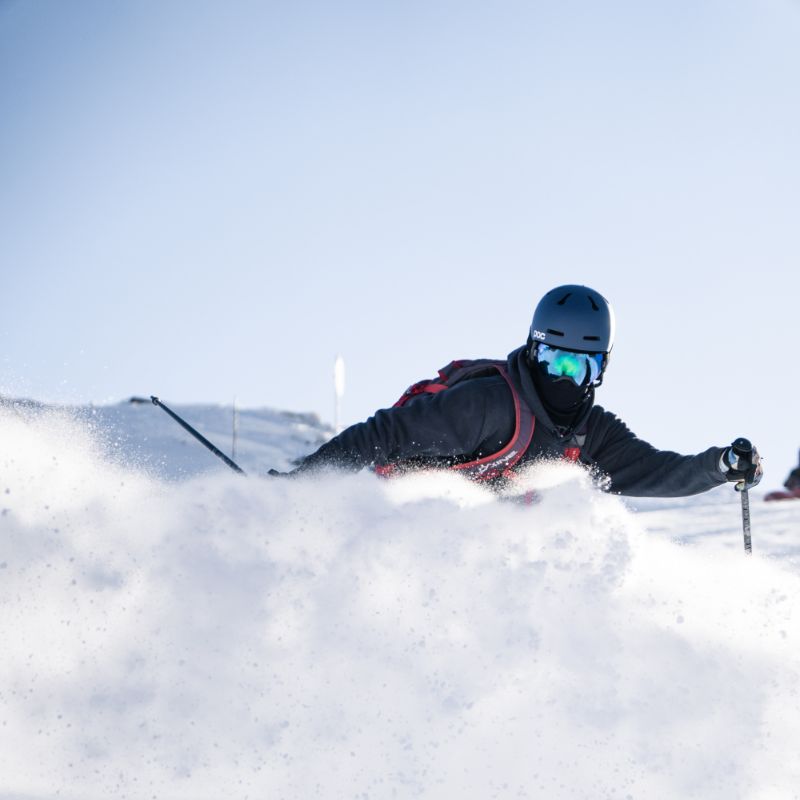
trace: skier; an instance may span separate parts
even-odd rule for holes
[[[784,490],[777,490],[769,492],[764,496],[764,501],[769,501],[784,500],[800,498],[800,465],[791,470],[784,484]]]
[[[604,477],[606,490],[623,495],[668,497],[692,495],[732,480],[741,489],[757,485],[763,470],[755,447],[749,455],[735,454],[732,447],[712,447],[694,456],[663,451],[636,437],[619,418],[594,403],[595,388],[601,386],[614,340],[614,311],[598,291],[579,285],[563,285],[548,292],[537,305],[526,344],[510,353],[505,361],[454,362],[440,372],[440,378],[413,385],[392,408],[379,410],[369,419],[348,428],[305,458],[291,474],[301,474],[324,466],[355,471],[370,466],[383,473],[410,468],[450,468],[477,480],[503,484],[521,467],[541,458],[567,458],[585,465]]]

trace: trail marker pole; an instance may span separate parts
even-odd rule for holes
[[[345,389],[345,365],[342,356],[338,355],[335,362],[334,369],[335,410],[335,418],[334,422],[336,435],[342,431],[341,421],[341,402]]]

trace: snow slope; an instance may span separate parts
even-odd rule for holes
[[[253,477],[237,477],[153,406],[127,404],[106,408],[61,410],[7,403],[0,407],[0,643],[0,798],[506,798],[800,798],[800,662],[798,658],[800,503],[766,504],[752,496],[754,555],[743,556],[738,498],[728,486],[689,500],[630,501],[598,493],[578,467],[543,464],[524,478],[542,495],[537,506],[520,506],[452,475],[418,475],[385,482],[366,474],[297,480],[259,478],[270,466],[284,468],[328,433],[312,418],[267,411],[241,412],[240,461]],[[175,408],[219,444],[230,431],[231,409]]]

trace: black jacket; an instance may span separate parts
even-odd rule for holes
[[[297,471],[327,466],[356,470],[370,466],[396,463],[432,466],[446,466],[483,457],[499,451],[513,436],[515,421],[513,397],[505,380],[499,376],[468,379],[443,392],[422,395],[403,406],[380,410],[365,422],[351,426],[303,460]],[[608,479],[606,486],[609,491],[630,496],[676,497],[699,493],[727,482],[717,465],[724,448],[714,447],[692,456],[659,450],[634,435],[621,420],[590,400],[568,431],[559,430],[547,413],[538,395],[526,361],[524,347],[510,353],[507,363],[509,374],[522,400],[528,404],[536,419],[532,442],[517,468],[535,459],[563,456],[566,447],[580,446],[580,461]]]

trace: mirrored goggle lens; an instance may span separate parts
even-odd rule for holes
[[[603,365],[603,353],[590,354],[573,352],[554,348],[539,343],[536,353],[537,361],[546,365],[548,374],[555,377],[567,377],[571,379],[578,385],[582,385],[585,381],[588,374],[590,384],[597,381],[602,371]]]

